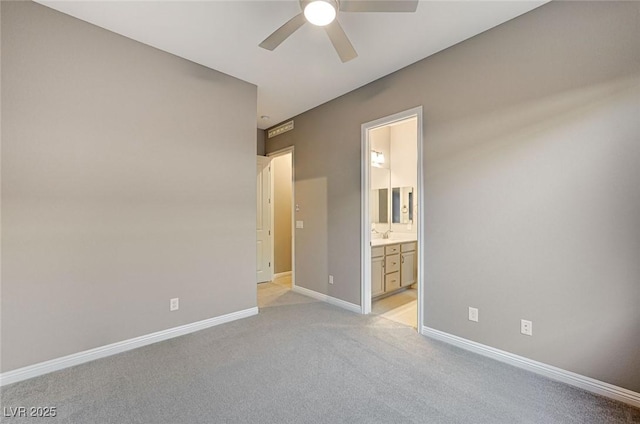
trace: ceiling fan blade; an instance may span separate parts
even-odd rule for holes
[[[335,49],[343,63],[351,60],[357,57],[358,55],[343,29],[337,20],[324,27]]]
[[[345,12],[415,12],[418,6],[419,0],[341,0],[339,3],[340,11]]]
[[[261,47],[268,50],[273,50],[277,47],[286,39],[291,35],[304,24],[306,20],[302,12],[291,19],[275,31],[263,41],[258,45]]]

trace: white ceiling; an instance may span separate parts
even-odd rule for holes
[[[266,128],[321,104],[540,6],[549,0],[525,1],[421,1],[416,13],[339,13],[338,18],[359,55],[355,60],[342,64],[324,30],[307,23],[273,52],[257,47],[260,42],[289,19],[300,12],[298,0],[228,1],[95,1],[37,1],[42,4],[146,44],[252,83],[258,86],[257,122],[259,128]],[[262,115],[270,116],[269,120],[260,119]]]

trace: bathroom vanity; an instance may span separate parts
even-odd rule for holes
[[[417,242],[413,240],[372,239],[371,256],[372,260],[371,273],[371,279],[372,297],[376,297],[389,294],[411,286],[417,282]]]

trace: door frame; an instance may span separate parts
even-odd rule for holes
[[[292,198],[291,207],[291,268],[291,279],[292,289],[296,286],[295,283],[295,177],[294,146],[290,146],[268,153],[266,156],[272,160],[276,157],[285,155],[291,153],[291,194]],[[271,240],[272,246],[272,256],[274,260],[274,266],[273,270],[275,271],[275,260],[274,241],[275,237],[274,218],[274,202],[270,203],[271,215],[271,226],[274,236]],[[273,169],[270,175],[271,181],[271,187],[272,195],[274,192],[274,186]]]
[[[370,130],[415,117],[417,121],[417,174],[418,214],[417,237],[418,255],[417,262],[418,266],[417,331],[421,334],[424,323],[424,315],[423,298],[425,281],[424,254],[424,230],[425,226],[424,199],[423,132],[423,107],[420,106],[361,124],[361,253],[361,314],[371,314],[371,240],[370,209],[370,191],[371,143],[369,139]]]

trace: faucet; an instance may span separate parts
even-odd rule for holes
[[[372,226],[372,230],[371,228],[372,233],[379,234],[381,235],[383,239],[389,239],[390,235],[390,233],[393,231],[390,229],[386,230],[388,231],[382,232],[376,230],[375,226]]]

